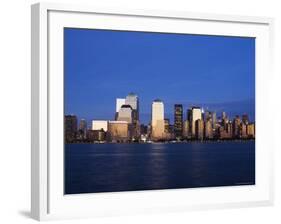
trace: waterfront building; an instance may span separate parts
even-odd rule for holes
[[[106,132],[108,129],[108,121],[106,120],[92,120],[92,130],[104,130]]]
[[[85,119],[81,119],[79,123],[78,134],[77,138],[81,140],[83,140],[87,138],[87,123]]]
[[[108,141],[113,142],[126,142],[130,139],[129,132],[129,125],[127,121],[109,121],[108,124],[108,129],[107,134],[106,136]]]
[[[216,125],[217,121],[216,112],[212,112],[212,116],[211,114],[212,118],[212,128],[215,129],[216,129]]]
[[[204,136],[204,121],[201,119],[197,119],[195,123],[195,135],[196,139],[201,140],[203,140]]]
[[[212,113],[209,111],[205,111],[204,121],[207,122],[205,121],[212,120]]]
[[[183,132],[183,108],[182,104],[175,104],[174,107],[174,133],[176,138],[182,138]]]
[[[222,120],[226,119],[226,112],[223,111],[222,114]]]
[[[88,130],[87,133],[87,140],[91,142],[102,142],[106,141],[106,132],[102,129],[100,130]]]
[[[165,120],[164,118],[164,125],[165,133],[170,133],[170,120],[166,118]]]
[[[250,138],[255,138],[255,124],[253,123],[251,123],[247,125],[247,136]]]
[[[164,105],[162,101],[158,99],[156,100],[154,100],[152,104],[152,117],[151,122],[152,130],[152,134],[151,138],[156,140],[165,138],[165,131],[164,112]]]
[[[196,127],[195,122],[198,120],[202,120],[202,116],[201,109],[200,107],[192,107],[192,117],[191,130],[192,128],[191,132],[193,138],[194,137],[196,136]]]
[[[119,110],[117,118],[117,121],[125,121],[129,123],[130,125],[133,121],[133,110],[131,106],[126,104],[124,106],[123,104]]]
[[[227,131],[223,126],[219,126],[218,130],[219,134],[219,138],[222,139],[230,139],[232,137],[230,133],[228,132]]]
[[[239,116],[238,115],[234,118],[233,123],[233,137],[236,138],[240,138],[241,130],[241,121]]]
[[[70,143],[76,140],[77,134],[77,117],[74,115],[65,115],[64,120],[65,137],[65,141],[66,143]]]
[[[211,119],[209,117],[209,119],[205,121],[204,133],[204,137],[207,139],[212,139],[213,137],[213,132]]]
[[[249,118],[247,114],[243,114],[242,117],[242,122],[247,125],[249,122]]]
[[[229,121],[228,122],[226,125],[225,129],[229,136],[229,138],[232,138],[233,134],[232,132],[233,130],[232,123],[233,122]]]
[[[247,138],[248,137],[247,134],[247,125],[245,123],[241,122],[241,138]]]
[[[183,137],[185,138],[189,138],[190,136],[190,124],[189,120],[185,120],[183,126]]]

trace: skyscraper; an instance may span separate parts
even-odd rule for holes
[[[127,100],[124,98],[117,98],[116,101],[116,109],[115,116],[115,120],[117,120],[119,111],[121,109],[122,105],[125,105],[127,103],[125,101]]]
[[[192,107],[192,122],[191,126],[192,128],[191,132],[193,138],[194,137],[196,136],[196,131],[195,122],[198,120],[202,120],[202,116],[201,109],[200,107]]]
[[[211,119],[209,119],[205,121],[204,133],[204,137],[208,139],[214,138],[213,137],[213,132]]]
[[[181,138],[183,135],[183,108],[182,104],[175,104],[174,107],[174,129],[175,137],[177,138]]]
[[[72,142],[76,139],[77,131],[77,117],[74,115],[65,115],[64,119],[64,123],[65,127],[64,126],[65,132],[65,139],[66,143],[68,143]]]
[[[136,124],[137,122],[138,124],[139,118],[139,100],[137,95],[133,93],[129,93],[125,100],[125,104],[128,105],[130,105],[132,109],[133,119],[132,123]]]
[[[118,113],[122,105],[126,104],[125,100],[126,102],[126,99],[124,98],[117,98],[116,101],[116,112]]]
[[[196,139],[201,140],[203,140],[204,134],[204,121],[201,119],[197,119],[195,122],[195,135]]]
[[[190,137],[190,124],[189,120],[185,120],[183,123],[183,137],[187,138]]]
[[[239,116],[236,116],[233,121],[233,127],[232,125],[233,131],[232,133],[234,138],[238,138],[240,137],[240,133],[241,127],[240,128],[241,121]]]
[[[87,123],[85,119],[81,119],[79,123],[79,128],[78,132],[80,140],[81,139],[86,139],[87,135]]]
[[[255,136],[255,124],[253,123],[249,124],[247,126],[247,132],[248,138],[254,138]]]
[[[152,104],[152,118],[151,122],[152,130],[152,138],[155,139],[161,139],[165,137],[165,131],[164,112],[164,105],[162,101],[158,99],[156,100],[154,100]]]
[[[211,114],[212,118],[212,128],[215,129],[216,127],[217,117],[216,116],[216,112],[212,112],[212,116]]]
[[[117,118],[118,121],[125,121],[129,123],[130,125],[133,121],[133,111],[131,106],[126,104],[124,106],[123,104],[119,110]]]
[[[249,122],[249,118],[247,114],[243,114],[242,117],[242,122],[247,125]]]

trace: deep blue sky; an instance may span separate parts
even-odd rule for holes
[[[79,118],[94,119],[113,119],[115,111],[115,98],[123,98],[130,92],[135,92],[140,98],[140,118],[142,123],[149,123],[152,101],[157,98],[163,99],[166,116],[173,121],[173,104],[180,103],[184,105],[184,112],[191,105],[202,106],[206,109],[217,111],[218,116],[224,110],[232,117],[236,114],[249,113],[251,120],[254,120],[255,101],[255,38],[249,38],[197,35],[169,34],[138,32],[113,31],[65,28],[64,33],[65,44],[64,48],[65,76],[65,114],[76,114]]]

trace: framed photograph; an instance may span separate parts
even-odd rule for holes
[[[272,74],[272,39],[273,19],[256,17],[141,10],[102,9],[93,7],[42,3],[32,5],[32,193],[31,205],[32,217],[39,220],[105,216],[142,213],[180,211],[198,209],[271,205],[273,201],[273,148],[271,140],[272,108],[267,107]]]

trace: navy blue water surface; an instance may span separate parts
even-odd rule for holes
[[[162,189],[188,188],[201,187],[243,185],[251,185],[255,184],[255,141],[235,141],[231,142],[202,142],[155,144],[65,144],[65,194],[108,192]]]

